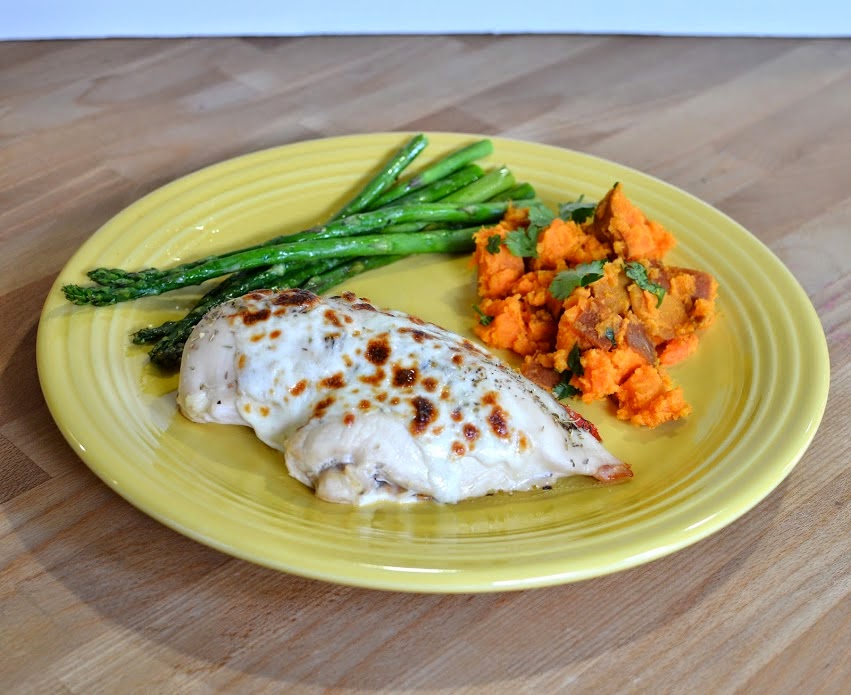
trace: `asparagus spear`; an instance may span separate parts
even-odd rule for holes
[[[484,171],[479,165],[471,164],[432,183],[409,193],[393,201],[393,206],[418,203],[442,201],[449,195],[469,185],[485,175]]]
[[[441,202],[445,204],[462,204],[472,199],[487,199],[514,186],[515,178],[509,169],[504,166],[500,166],[469,185],[445,197]]]
[[[340,284],[350,278],[367,271],[385,266],[401,260],[404,256],[396,255],[394,256],[377,256],[354,259],[344,263],[326,272],[314,275],[299,286],[316,294],[320,294]]]
[[[133,273],[118,269],[97,268],[89,272],[88,276],[99,284],[108,287],[127,287],[159,281],[168,275],[190,273],[199,267],[226,260],[242,254],[284,244],[313,240],[332,239],[370,233],[396,223],[416,222],[426,224],[433,222],[464,223],[487,222],[503,214],[507,208],[507,203],[447,204],[440,202],[392,206],[382,209],[350,216],[294,234],[277,237],[263,244],[217,256],[212,256],[168,269],[151,268]],[[470,186],[479,183],[480,179]]]
[[[521,183],[488,199],[489,202],[508,201],[508,200],[515,201],[528,200],[536,197],[536,192],[530,183]]]
[[[478,165],[471,165],[395,201],[393,206],[436,202],[472,183],[486,175]],[[165,271],[155,268],[132,272],[117,268],[96,268],[87,273],[90,279],[103,286],[128,286],[140,281],[161,277]],[[324,228],[318,227],[316,232],[306,230],[300,233],[277,236],[263,243],[217,256],[210,256],[183,264],[177,268],[187,270],[203,264],[213,259],[240,252],[291,241],[297,241],[307,238],[330,238],[337,236],[335,223]],[[409,227],[402,227],[398,231],[415,231],[425,226],[407,223]],[[475,196],[469,200],[463,199],[455,202],[485,202],[487,197]]]
[[[490,140],[484,139],[471,144],[444,157],[416,174],[406,181],[394,185],[372,203],[369,209],[385,206],[412,191],[427,185],[446,176],[472,162],[489,155],[493,152],[493,145]]]
[[[351,258],[361,256],[403,255],[421,253],[457,253],[470,251],[472,247],[472,232],[478,229],[467,228],[460,230],[425,232],[414,234],[383,234],[282,244],[232,255],[223,259],[217,259],[183,272],[168,275],[155,281],[123,287],[86,287],[67,285],[62,288],[66,298],[73,303],[103,306],[147,296],[156,295],[183,287],[200,284],[209,279],[237,271],[283,263],[299,262],[331,258]]]
[[[513,174],[504,166],[487,173],[479,179],[441,199],[440,204],[475,204],[487,200],[493,196],[513,186],[515,181]],[[415,222],[399,222],[384,228],[383,233],[407,233],[419,231],[428,226],[428,221],[419,221]]]
[[[422,134],[418,134],[409,140],[385,165],[367,185],[351,200],[342,207],[331,219],[334,220],[360,212],[370,207],[377,197],[393,185],[399,175],[428,144],[427,138]]]

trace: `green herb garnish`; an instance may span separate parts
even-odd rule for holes
[[[573,221],[580,224],[584,222],[589,218],[594,215],[597,205],[596,203],[589,201],[584,201],[584,195],[580,195],[578,199],[572,202],[559,204],[559,217],[566,221]]]
[[[505,240],[505,245],[512,254],[518,257],[525,258],[537,258],[537,239],[543,227],[530,224],[528,228],[515,230],[507,234]]]
[[[657,308],[661,305],[666,292],[664,287],[651,281],[648,277],[646,267],[638,262],[628,262],[625,266],[625,272],[628,278],[634,281],[640,289],[650,292],[657,297]]]
[[[489,253],[494,254],[499,252],[502,241],[501,235],[496,234],[489,236],[487,243],[486,249]]]
[[[493,320],[494,317],[488,315],[484,313],[478,305],[473,305],[472,307],[479,315],[479,321],[480,325],[485,326],[489,325]]]
[[[572,396],[581,395],[581,391],[569,383],[574,375],[581,376],[584,374],[584,368],[581,363],[581,352],[578,343],[573,346],[567,357],[567,364],[568,368],[561,373],[561,378],[559,382],[553,389],[553,393],[557,399],[561,399]]]
[[[560,400],[569,397],[580,395],[581,391],[569,383],[572,376],[571,371],[565,371],[561,373],[561,379],[559,383],[554,386],[553,391],[554,396]]]
[[[578,264],[575,268],[559,272],[554,278],[549,287],[550,294],[556,299],[565,300],[577,287],[585,286],[602,278],[604,273],[603,268],[606,262],[605,260],[598,260],[590,263]]]
[[[582,376],[584,373],[584,368],[581,363],[580,358],[580,349],[578,343],[573,345],[573,347],[568,355],[567,364],[570,371],[577,376]]]
[[[550,209],[541,203],[532,205],[528,208],[528,218],[530,226],[536,226],[542,228],[547,227],[555,218],[555,216]]]

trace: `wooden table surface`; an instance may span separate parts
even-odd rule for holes
[[[849,470],[851,267],[851,41],[525,36],[80,41],[0,44],[0,446],[2,457],[0,552],[0,685],[5,692],[346,692],[593,693],[846,692],[851,682],[851,476]],[[412,595],[343,587],[276,573],[197,544],[143,515],[99,481],[64,442],[43,401],[36,372],[35,339],[40,308],[57,273],[81,242],[126,205],[176,177],[230,156],[307,138],[384,130],[464,131],[507,136],[582,150],[638,168],[697,195],[736,219],[766,243],[797,276],[819,312],[830,348],[832,376],[828,409],[813,444],[786,481],[756,508],[722,531],[669,557],[618,574],[570,585],[508,594]]]

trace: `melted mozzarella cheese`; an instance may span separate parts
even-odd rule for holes
[[[283,453],[289,473],[328,501],[361,504],[382,500],[409,501],[425,496],[445,503],[499,491],[527,490],[575,473],[608,480],[632,476],[628,466],[607,452],[595,437],[593,427],[541,389],[466,339],[403,313],[381,310],[351,294],[325,299],[301,290],[255,292],[213,309],[196,328],[185,347],[177,403],[192,421],[250,425],[261,440]]]

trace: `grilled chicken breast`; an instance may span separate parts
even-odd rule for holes
[[[604,450],[592,425],[558,402],[554,397],[464,338],[400,312],[382,310],[350,293],[324,299],[303,290],[254,292],[213,309],[198,325],[184,348],[178,396],[179,409],[193,421],[251,426],[262,441],[283,453],[290,475],[314,489],[321,499],[360,505],[380,500],[407,501],[426,497],[449,503],[497,491],[517,491],[550,484],[558,478],[579,473],[608,481],[632,476],[629,467]]]

